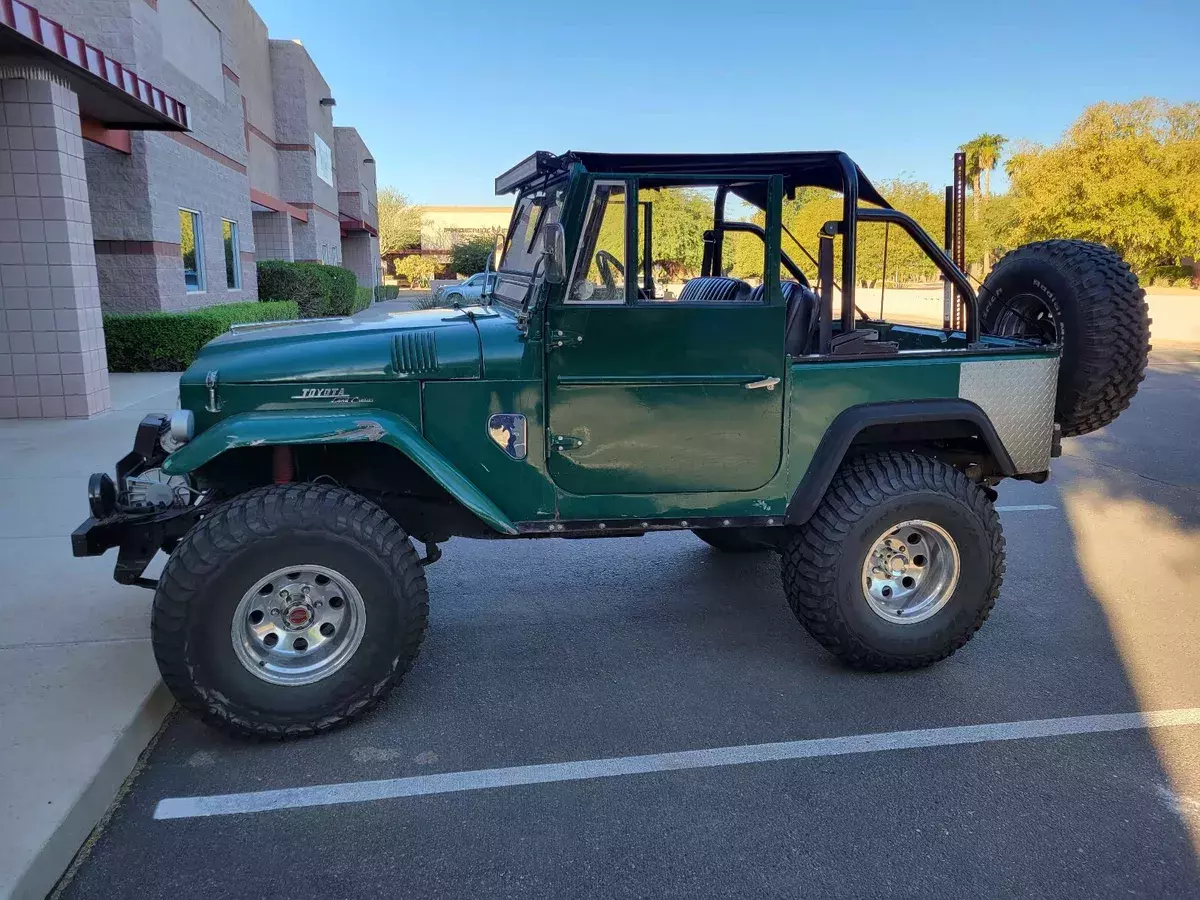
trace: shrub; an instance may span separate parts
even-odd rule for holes
[[[316,317],[324,314],[325,301],[324,286],[312,266],[283,261],[271,260],[257,263],[259,302],[294,301],[298,306],[300,316],[304,318]]]
[[[432,292],[415,300],[412,307],[415,310],[424,310],[450,307],[450,303],[445,297],[442,291]]]
[[[350,270],[341,267],[309,262],[290,262],[278,260],[258,262],[259,301],[296,301],[303,319],[332,315],[348,315],[355,303],[356,277]]]
[[[297,302],[259,302],[249,301],[203,308],[185,312],[108,313],[103,316],[103,322],[109,367],[114,372],[177,371],[187,368],[194,360],[200,349],[211,340],[227,331],[232,324],[239,323],[294,319],[299,317]]]
[[[397,261],[395,266],[396,274],[407,279],[410,287],[427,288],[438,267],[436,261],[431,258],[417,254],[413,254]]]
[[[296,263],[295,265],[312,271],[322,286],[322,290],[325,300],[322,312],[316,315],[340,316],[350,314],[354,305],[357,286],[357,279],[353,272],[346,268],[318,263]]]
[[[368,287],[357,287],[354,302],[349,314],[353,314],[365,309],[372,305],[374,297],[372,289]]]
[[[463,276],[470,276],[485,270],[488,260],[494,249],[496,242],[494,236],[484,235],[478,235],[463,241],[452,247],[450,254],[450,268],[457,274]]]
[[[380,284],[375,287],[375,301],[393,300],[398,298],[399,290],[399,285],[390,285]]]

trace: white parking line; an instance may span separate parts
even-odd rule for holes
[[[1059,507],[1052,505],[1045,505],[1036,504],[1032,505],[1022,505],[1000,506],[995,507],[996,511],[1003,512],[1034,511],[1044,511],[1057,509]]]
[[[1135,713],[1097,715],[892,732],[654,754],[491,769],[232,794],[160,799],[153,814],[155,819],[192,818],[291,809],[518,786],[797,759],[887,751],[1200,724],[1200,707]]]

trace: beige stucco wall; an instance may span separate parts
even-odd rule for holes
[[[485,230],[494,228],[507,229],[512,213],[512,205],[506,206],[433,206],[423,208],[421,243],[423,249],[449,249],[454,231]]]

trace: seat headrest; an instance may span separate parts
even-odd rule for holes
[[[750,286],[743,280],[714,276],[693,278],[686,282],[678,298],[678,302],[709,302],[713,303],[730,302],[749,302],[752,294]]]

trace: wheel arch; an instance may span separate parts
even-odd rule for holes
[[[322,411],[266,411],[235,414],[219,422],[167,457],[162,467],[166,474],[187,474],[211,463],[226,454],[250,448],[316,445],[331,447],[358,444],[372,444],[386,446],[399,453],[423,472],[455,501],[494,531],[505,535],[516,535],[517,528],[505,513],[439,451],[423,437],[417,428],[401,416],[379,410],[326,410]]]
[[[973,402],[958,397],[914,401],[893,401],[858,405],[847,408],[836,417],[825,432],[802,479],[794,491],[786,509],[785,520],[788,525],[800,525],[808,521],[817,508],[842,464],[858,445],[869,445],[879,449],[917,449],[923,441],[949,433],[956,429],[979,444],[977,452],[984,455],[1000,475],[1015,476],[1018,470],[985,411]],[[911,435],[914,428],[929,432],[929,436],[914,439]]]

